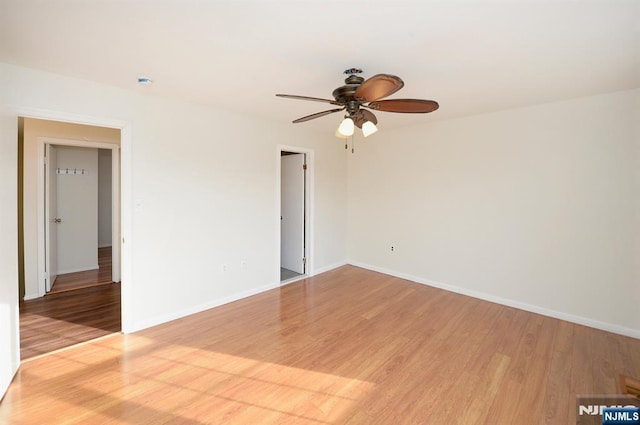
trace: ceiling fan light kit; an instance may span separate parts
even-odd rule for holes
[[[378,111],[402,113],[428,113],[439,109],[439,104],[433,100],[413,99],[396,99],[380,100],[386,97],[392,95],[404,86],[404,82],[399,77],[388,74],[378,74],[366,80],[357,74],[363,73],[361,69],[351,68],[344,71],[347,76],[345,80],[345,85],[336,88],[332,93],[334,100],[297,95],[275,94],[279,97],[328,103],[340,107],[316,113],[296,119],[292,123],[298,123],[307,121],[337,112],[345,110],[347,114],[335,133],[337,137],[345,138],[353,135],[355,127],[362,129],[363,135],[367,137],[377,131],[377,118],[369,109]]]
[[[343,136],[347,137],[353,135],[355,126],[354,121],[349,117],[345,117],[343,121],[340,124],[338,128],[338,133]]]
[[[365,121],[362,126],[362,130],[364,137],[367,137],[374,133],[378,131],[377,127],[376,126],[373,122],[369,121]]]

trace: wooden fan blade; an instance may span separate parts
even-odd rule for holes
[[[374,123],[372,124],[377,124],[377,119],[373,113],[367,110],[362,109],[361,111],[365,120],[366,121],[370,121]]]
[[[354,118],[354,123],[358,128],[362,128],[363,123],[366,121],[370,121],[374,124],[377,124],[377,119],[373,113],[369,111],[364,109],[360,109]]]
[[[318,118],[326,115],[344,110],[346,108],[338,108],[334,109],[320,112],[303,117],[300,118],[293,121],[293,123],[298,123],[308,121],[312,119]]]
[[[368,102],[374,101],[388,96],[398,91],[404,86],[404,82],[397,76],[386,74],[377,74],[363,82],[358,88],[355,93],[355,98]]]
[[[319,98],[304,96],[295,95],[281,94],[276,94],[276,96],[286,98],[302,100],[314,101],[319,102],[328,103],[336,105],[342,105],[342,103],[332,100]]]
[[[411,99],[392,99],[390,100],[384,100],[372,102],[367,105],[369,108],[380,111],[403,113],[428,113],[437,110],[440,105],[436,102],[431,100]]]

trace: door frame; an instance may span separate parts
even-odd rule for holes
[[[45,292],[50,292],[57,276],[57,250],[50,249],[57,244],[57,228],[55,224],[52,224],[52,216],[57,216],[57,179],[54,175],[53,170],[53,166],[57,167],[57,148],[51,144],[45,144],[44,150],[45,154],[45,164],[43,172],[44,180],[44,220],[38,220],[36,224],[44,223],[45,238],[44,243],[44,274],[38,271],[38,282],[44,278],[45,284]],[[41,198],[37,194],[36,205],[36,218],[38,215],[38,202]],[[36,193],[38,193],[38,180],[36,183]],[[40,288],[38,288],[38,295],[42,297]],[[37,250],[37,258],[40,258],[40,254]],[[55,194],[53,193],[52,188],[55,188]],[[36,171],[40,170],[39,164]],[[55,239],[51,236],[55,234]],[[55,269],[55,274],[51,271]],[[55,256],[51,255],[55,252]]]
[[[306,197],[305,177],[306,173],[306,154],[290,152],[283,152],[280,159],[281,169],[281,244],[280,256],[281,267],[295,272],[299,275],[306,275],[306,245],[305,241],[306,225],[305,215],[306,207],[305,203]]]
[[[315,224],[314,219],[315,204],[314,195],[314,173],[315,169],[314,162],[314,150],[306,148],[283,145],[277,145],[277,214],[276,219],[277,239],[277,245],[276,249],[278,261],[277,262],[277,273],[279,285],[280,285],[281,250],[281,225],[280,221],[282,196],[281,191],[281,179],[282,175],[281,162],[282,151],[305,154],[307,167],[305,175],[305,253],[306,257],[305,274],[293,279],[285,281],[285,284],[293,283],[298,280],[315,275],[314,256]]]
[[[32,118],[118,129],[121,131],[120,138],[120,196],[118,200],[120,207],[120,239],[112,243],[119,245],[120,250],[121,312],[121,322],[122,332],[126,334],[135,331],[134,314],[132,307],[134,294],[132,286],[133,224],[132,167],[132,134],[131,123],[127,121],[43,109],[17,106],[9,109],[19,117]]]
[[[47,253],[45,248],[48,235],[45,223],[45,197],[47,196],[45,184],[45,169],[44,156],[47,145],[90,148],[95,149],[108,149],[112,151],[111,169],[112,173],[112,280],[118,283],[121,279],[120,254],[120,244],[116,242],[120,241],[120,168],[119,159],[120,146],[112,143],[94,142],[84,140],[66,139],[39,136],[37,140],[38,170],[37,185],[37,232],[38,242],[37,246],[38,256],[38,295],[43,296],[46,292],[45,278]]]

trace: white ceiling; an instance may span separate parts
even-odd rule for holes
[[[640,87],[640,0],[511,0],[440,1],[360,0],[228,0],[224,1],[164,0],[0,0],[0,61],[31,67],[148,93],[203,103],[284,122],[334,106],[274,97],[275,92],[330,98],[332,90],[343,84],[345,68],[362,67],[366,78],[378,73],[398,74],[405,82],[405,87],[390,98],[421,98],[437,100],[441,109],[429,115],[377,113],[381,129],[595,94]],[[335,114],[297,125],[333,132],[341,118]],[[153,78],[153,86],[143,87],[135,82],[138,75]]]

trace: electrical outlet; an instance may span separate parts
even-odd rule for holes
[[[227,272],[228,268],[229,267],[225,264],[221,264],[221,265],[220,269],[222,273]]]
[[[391,248],[391,252],[395,252],[395,246],[392,245]]]
[[[247,270],[248,268],[248,262],[246,260],[242,260],[240,263],[241,269],[243,270]]]

